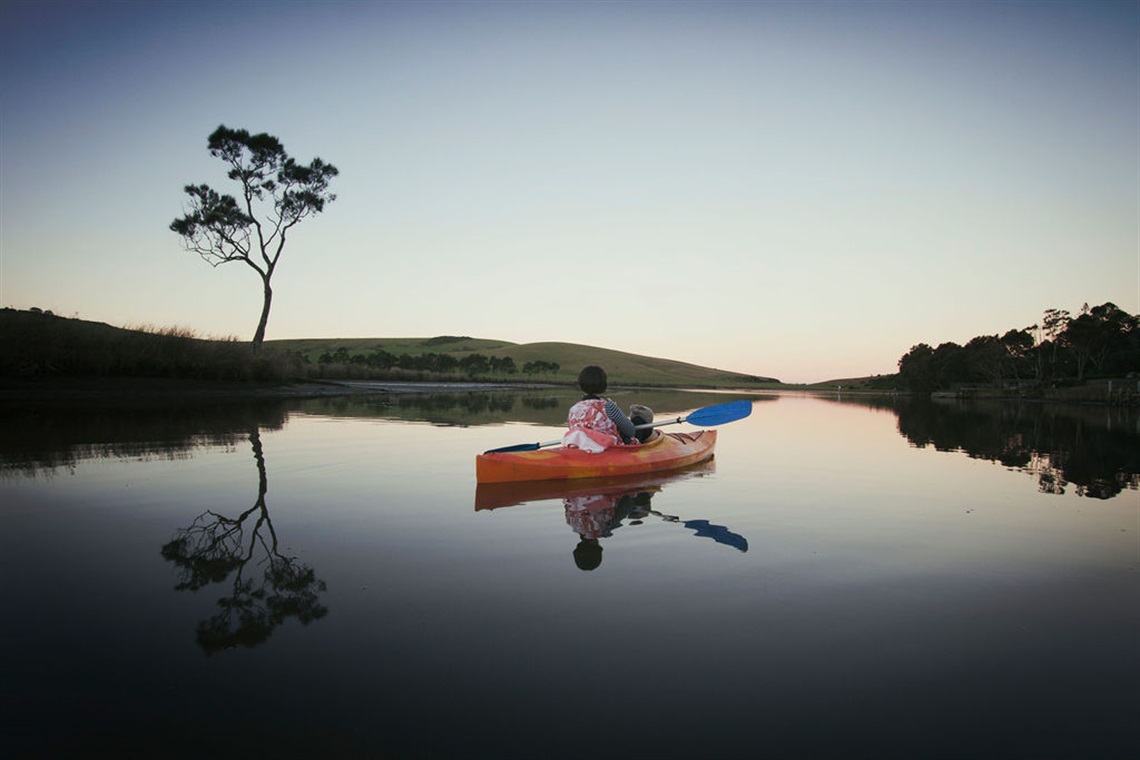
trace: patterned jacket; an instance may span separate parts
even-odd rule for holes
[[[634,436],[635,431],[632,425],[613,400],[588,397],[573,405],[568,414],[568,431],[563,437],[562,443],[564,447],[578,448],[592,453],[597,453],[613,446],[621,445]]]

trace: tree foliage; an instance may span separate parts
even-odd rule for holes
[[[318,363],[328,364],[358,365],[381,370],[394,369],[445,374],[461,372],[469,376],[503,376],[517,374],[519,370],[514,359],[509,356],[488,356],[478,353],[468,354],[459,359],[452,353],[425,352],[414,356],[407,353],[396,355],[382,349],[376,349],[369,354],[361,353],[350,354],[347,348],[341,346],[332,351],[326,351],[319,356]]]
[[[556,374],[560,369],[560,363],[541,360],[535,360],[524,364],[522,371],[525,374]]]
[[[942,343],[936,349],[925,343],[914,345],[899,361],[899,379],[910,391],[925,392],[945,389],[964,384],[1033,381],[1040,383],[1084,382],[1092,372],[1104,376],[1140,372],[1140,320],[1110,302],[1091,308],[1086,304],[1075,319],[1066,310],[1046,309],[1041,324],[1007,331],[1004,335],[976,336],[964,346],[953,343]]]
[[[184,215],[170,223],[170,229],[181,237],[184,248],[199,255],[212,266],[238,261],[257,271],[263,286],[263,308],[252,342],[255,350],[261,350],[272,301],[271,280],[285,246],[288,232],[304,219],[319,213],[337,197],[328,190],[330,181],[340,173],[334,166],[315,157],[308,165],[299,164],[287,154],[279,139],[266,133],[252,134],[242,129],[230,129],[221,124],[208,138],[208,153],[229,165],[228,178],[239,184],[239,197],[220,193],[207,185],[187,185],[184,189],[188,199]]]

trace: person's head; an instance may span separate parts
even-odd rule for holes
[[[607,375],[605,371],[602,367],[595,365],[590,365],[583,368],[580,372],[577,379],[577,383],[580,389],[585,393],[593,395],[601,394],[607,389],[608,383]]]
[[[575,563],[580,570],[587,571],[591,571],[597,568],[601,564],[602,558],[602,547],[597,539],[582,538],[573,552]]]

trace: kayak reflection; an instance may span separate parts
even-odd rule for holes
[[[573,552],[574,563],[582,570],[591,571],[600,566],[602,559],[601,539],[610,538],[616,530],[626,525],[637,526],[651,517],[692,530],[695,534],[744,552],[748,549],[747,539],[725,527],[703,519],[688,520],[653,509],[652,499],[670,484],[685,479],[707,475],[715,470],[714,460],[710,460],[683,470],[663,474],[574,480],[481,484],[476,487],[475,511],[490,510],[540,501],[561,500],[566,522],[580,538]]]

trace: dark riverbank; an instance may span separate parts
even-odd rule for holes
[[[307,381],[287,383],[266,383],[200,380],[169,378],[109,377],[44,377],[34,379],[0,378],[0,403],[47,402],[142,402],[227,401],[298,398],[310,398],[393,393],[430,393],[518,388],[522,386],[469,382],[445,383],[428,382],[420,383],[369,381]]]

